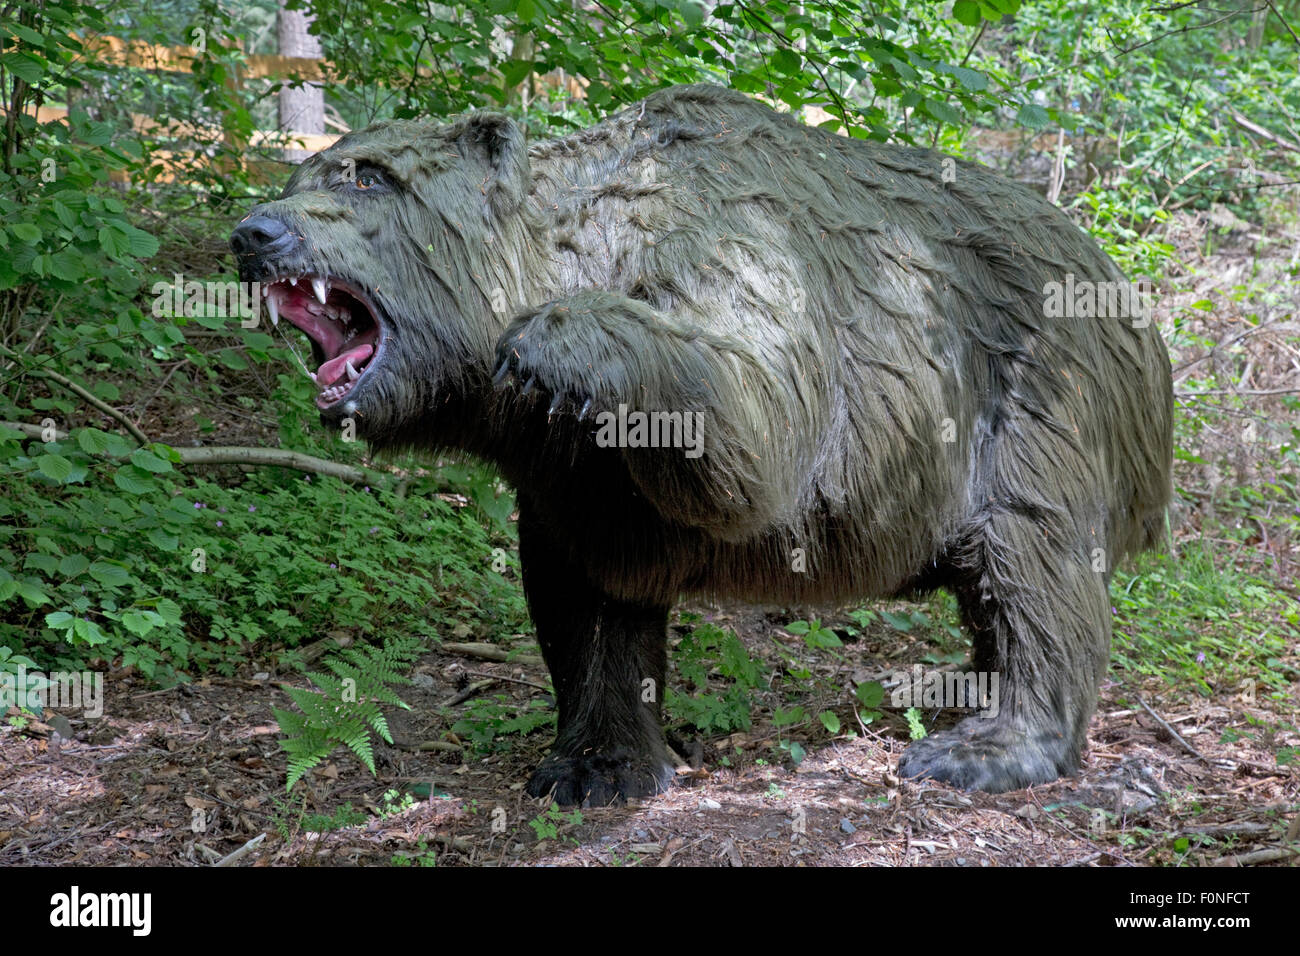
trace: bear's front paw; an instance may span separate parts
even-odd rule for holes
[[[1074,770],[1074,760],[1068,755],[1069,743],[1063,736],[1047,733],[1028,733],[1013,726],[978,717],[969,717],[953,728],[918,740],[909,745],[899,761],[899,774],[905,778],[932,778],[962,789],[997,793],[1051,781]]]
[[[520,389],[520,396],[536,395],[540,400],[549,398],[548,416],[562,411],[576,414],[579,420],[614,403],[626,376],[624,362],[610,358],[610,348],[602,330],[593,323],[571,313],[566,306],[555,304],[533,315],[519,318],[508,328],[497,344],[496,356],[497,366],[492,385],[499,388],[511,381]]]
[[[594,752],[575,757],[546,757],[527,784],[527,794],[536,798],[551,794],[557,804],[568,806],[577,805],[592,807],[620,805],[631,799],[653,796],[667,790],[674,775],[674,767],[657,758],[620,750],[607,753]]]

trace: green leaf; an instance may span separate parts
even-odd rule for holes
[[[137,636],[144,636],[162,624],[162,620],[155,612],[127,611],[122,615],[121,622],[131,633]]]
[[[96,645],[105,643],[109,641],[109,636],[94,622],[83,619],[76,619],[73,625],[73,633],[76,638],[89,645]]]
[[[980,12],[980,4],[974,0],[956,0],[953,5],[952,14],[957,21],[966,26],[975,26],[979,24],[982,18]]]
[[[943,70],[958,80],[962,87],[970,91],[978,92],[987,89],[988,83],[986,75],[980,72],[966,67],[949,65]]]
[[[503,83],[509,87],[514,87],[523,81],[534,70],[534,63],[530,60],[507,60],[502,67]]]
[[[46,63],[43,58],[20,52],[11,52],[0,55],[0,63],[9,71],[29,84],[35,85],[40,83],[45,73]]]
[[[138,448],[129,456],[132,463],[148,472],[157,473],[164,473],[172,470],[171,463],[161,458],[144,448]]]
[[[1050,121],[1050,116],[1044,108],[1032,103],[1025,103],[1020,106],[1017,116],[1018,122],[1033,129],[1038,129],[1046,126]]]
[[[819,714],[819,719],[828,732],[832,734],[838,734],[841,728],[841,724],[837,715],[830,711],[824,711]]]
[[[64,482],[72,472],[72,465],[69,460],[61,456],[53,454],[45,454],[36,459],[37,468],[41,473],[57,482]]]
[[[14,35],[32,45],[43,48],[46,44],[46,37],[39,33],[22,24],[13,22],[6,23],[8,29],[12,31]]]
[[[51,575],[57,572],[58,563],[53,555],[37,552],[33,552],[28,554],[24,560],[23,567],[39,570]]]
[[[36,242],[40,240],[42,236],[42,232],[40,228],[35,225],[30,223],[21,222],[9,225],[9,231],[17,238],[26,242]]]
[[[132,578],[127,569],[117,563],[100,560],[90,565],[89,570],[90,575],[98,582],[108,587],[123,586],[131,582]]]
[[[174,625],[180,623],[182,619],[182,612],[180,606],[174,601],[168,598],[162,598],[157,601],[156,611],[161,615],[165,623]]]
[[[120,258],[129,251],[129,242],[124,232],[113,226],[105,225],[99,228],[97,235],[99,243],[103,251],[112,258]]]
[[[76,214],[63,203],[56,199],[51,204],[57,218],[64,227],[70,230],[75,228],[77,224]]]
[[[771,57],[771,66],[779,72],[789,75],[798,75],[802,69],[802,57],[794,51],[784,48],[779,48]]]
[[[128,224],[121,228],[125,228],[127,248],[131,255],[140,258],[147,258],[153,256],[158,250],[158,242],[156,238],[140,229]]]
[[[91,562],[82,554],[78,553],[74,553],[65,556],[59,563],[58,572],[68,578],[74,577],[89,568]]]
[[[52,254],[50,261],[50,272],[53,277],[67,281],[76,281],[85,276],[85,267],[82,257],[77,254],[67,250],[62,250]]]
[[[83,428],[76,431],[76,439],[80,448],[88,454],[96,455],[105,451],[109,445],[106,433],[93,428]]]
[[[705,18],[706,12],[701,4],[695,0],[679,0],[678,11],[687,26],[691,30],[699,29]]]
[[[17,594],[33,606],[38,606],[52,601],[49,595],[35,585],[25,581],[16,582],[17,586]]]
[[[179,544],[179,537],[170,534],[159,528],[151,528],[148,533],[148,539],[153,545],[161,550],[170,552],[176,550]]]
[[[857,685],[855,689],[855,695],[858,701],[865,707],[873,709],[880,706],[884,698],[884,687],[877,681],[868,681]]]
[[[922,107],[924,111],[937,120],[945,124],[957,126],[961,125],[962,121],[961,115],[945,103],[925,97],[922,102]]]
[[[911,630],[913,622],[910,616],[905,616],[882,610],[879,613],[880,617],[897,630],[907,632]]]

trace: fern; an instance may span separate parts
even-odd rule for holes
[[[346,746],[371,773],[375,773],[372,732],[391,744],[392,740],[380,703],[410,709],[387,685],[410,683],[405,674],[423,647],[417,638],[405,636],[386,640],[382,646],[360,645],[339,651],[324,662],[329,673],[309,672],[306,676],[317,689],[286,688],[286,692],[297,707],[298,711],[277,709],[273,712],[283,734],[282,748],[288,756],[287,790],[291,790],[298,780],[340,746]]]

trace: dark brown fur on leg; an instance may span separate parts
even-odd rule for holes
[[[649,796],[666,788],[673,775],[661,729],[659,705],[666,672],[667,606],[649,607],[612,599],[587,583],[582,567],[572,561],[525,500],[521,502],[520,545],[526,595],[541,646],[556,690],[559,715],[557,741],[529,782],[527,791],[536,798],[552,793],[558,803],[598,806],[620,803],[627,798]]]

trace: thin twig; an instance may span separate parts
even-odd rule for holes
[[[465,671],[467,675],[475,677],[490,678],[494,680],[510,682],[532,687],[547,693],[551,693],[551,688],[545,686],[534,682],[518,678]]]
[[[1187,751],[1209,766],[1213,766],[1213,762],[1198,751],[1185,740],[1162,718],[1139,696],[1137,699],[1140,704],[1157,722],[1175,740]]]

